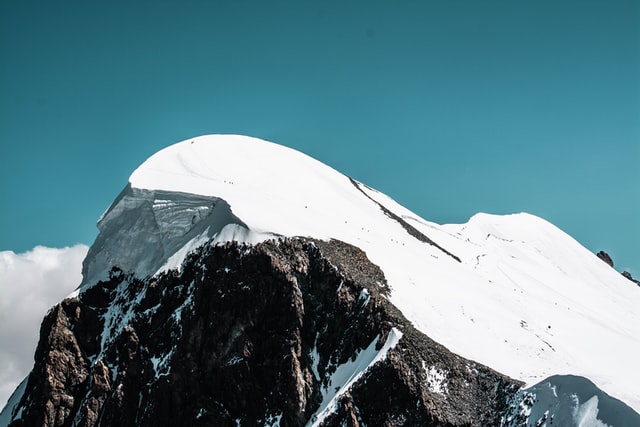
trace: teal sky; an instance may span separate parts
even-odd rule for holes
[[[382,191],[425,218],[439,223],[464,222],[476,212],[503,213],[527,211],[553,222],[592,251],[605,250],[613,256],[617,269],[640,273],[640,2],[616,0],[517,1],[111,1],[107,2],[4,0],[0,4],[0,250],[24,251],[38,244],[57,247],[93,241],[97,233],[95,222],[126,183],[132,170],[157,150],[183,139],[206,133],[240,133],[265,138],[302,151]]]

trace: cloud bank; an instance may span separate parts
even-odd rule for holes
[[[0,408],[3,408],[13,391],[33,367],[33,355],[38,341],[40,324],[48,309],[71,293],[81,282],[81,266],[88,249],[84,244],[60,249],[37,246],[32,250],[18,255],[11,251],[0,251]]]

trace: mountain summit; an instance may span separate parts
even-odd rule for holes
[[[142,164],[130,177],[129,184],[98,222],[100,233],[88,256],[83,268],[84,284],[92,283],[112,265],[131,266],[139,274],[152,274],[158,270],[178,266],[188,251],[213,238],[216,242],[237,241],[252,243],[280,236],[310,236],[321,239],[334,238],[360,246],[379,247],[384,258],[388,248],[387,239],[395,238],[402,226],[414,229],[399,217],[392,219],[389,211],[383,211],[374,197],[386,197],[352,180],[329,167],[295,150],[254,138],[232,135],[211,135],[181,142],[158,152]],[[113,250],[120,245],[124,250]]]
[[[51,425],[109,425],[124,417],[131,426],[163,423],[251,425],[521,425],[555,419],[572,426],[588,420],[613,425],[634,425],[639,419],[637,356],[640,352],[640,290],[562,231],[538,217],[523,213],[503,216],[480,214],[461,225],[439,225],[422,219],[387,196],[295,150],[254,138],[232,135],[212,135],[186,140],[156,153],[135,170],[121,193],[98,221],[99,234],[83,264],[83,279],[78,295],[53,308],[44,321],[34,370],[9,400],[0,420],[22,426],[44,418]],[[51,361],[54,351],[66,356]],[[49,382],[53,370],[60,378]]]

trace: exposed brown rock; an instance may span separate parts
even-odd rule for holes
[[[86,383],[88,375],[88,362],[79,346],[76,337],[70,327],[70,320],[75,316],[78,305],[72,302],[68,302],[56,306],[46,315],[41,327],[40,340],[34,357],[36,361],[34,368],[28,379],[27,389],[31,391],[29,402],[23,397],[21,404],[28,408],[21,421],[15,425],[52,426],[60,426],[69,425],[81,398],[80,392]]]

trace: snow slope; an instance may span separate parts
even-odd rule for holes
[[[635,359],[640,352],[640,290],[554,225],[529,214],[498,216],[478,213],[467,224],[442,226],[424,220],[388,197],[295,150],[250,137],[231,135],[208,135],[184,141],[154,154],[130,175],[129,186],[99,221],[100,234],[85,262],[83,286],[90,286],[107,265],[117,264],[147,274],[178,266],[188,251],[207,241],[221,242],[232,239],[253,242],[276,236],[308,236],[324,239],[335,238],[360,247],[384,272],[392,290],[390,299],[417,328],[455,352],[532,385],[551,375],[570,374],[589,378],[601,389],[640,411],[640,380]],[[124,235],[136,236],[123,246],[112,244]],[[189,218],[172,227],[188,205]],[[228,206],[221,215],[215,214],[218,205]],[[149,248],[154,248],[153,262],[149,262]]]
[[[522,425],[522,418],[526,419],[526,425],[542,426],[547,425],[557,425],[565,427],[636,427],[640,425],[640,415],[621,402],[598,389],[592,382],[587,379],[570,375],[553,376],[534,386],[521,391],[517,399],[519,404],[515,413],[511,413],[503,421],[503,427],[508,427]]]

